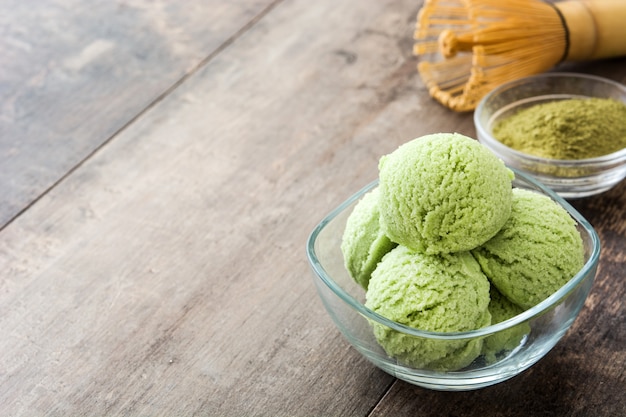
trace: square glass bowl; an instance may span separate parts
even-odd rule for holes
[[[539,75],[520,79],[506,83],[494,89],[481,100],[474,113],[474,121],[478,140],[485,145],[508,165],[532,176],[555,191],[564,198],[576,198],[590,196],[607,191],[626,177],[626,148],[613,153],[594,158],[574,160],[563,160],[542,158],[517,151],[503,144],[493,136],[492,129],[496,122],[525,108],[550,101],[578,98],[610,98],[626,103],[626,86],[605,78],[583,74],[567,73],[546,73]]]
[[[584,243],[585,263],[582,269],[565,285],[541,303],[506,321],[477,330],[452,333],[443,333],[423,331],[397,323],[383,317],[364,306],[365,292],[350,276],[344,266],[344,261],[340,246],[347,219],[354,207],[363,195],[378,185],[377,181],[368,185],[331,212],[314,228],[308,240],[306,249],[318,293],[328,313],[341,333],[353,347],[372,363],[384,371],[407,382],[430,389],[446,391],[465,391],[489,386],[509,379],[530,367],[550,351],[570,327],[579,313],[592,286],[595,276],[600,254],[600,242],[595,230],[572,206],[548,188],[512,168],[516,175],[513,186],[533,190],[548,196],[565,208],[575,220]],[[524,329],[525,334],[517,344],[487,360],[483,355],[464,368],[456,371],[440,371],[410,366],[387,355],[375,338],[372,325],[385,326],[410,338],[416,338],[425,343],[462,343],[474,340],[501,336],[505,337],[516,329]]]

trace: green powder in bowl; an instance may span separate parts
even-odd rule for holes
[[[497,122],[493,127],[492,134],[503,144],[518,151],[548,159],[575,160],[593,158],[613,153],[626,147],[626,105],[618,100],[603,98],[572,98],[538,104],[521,110]]]

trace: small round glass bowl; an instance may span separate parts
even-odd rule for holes
[[[547,195],[565,208],[576,221],[584,243],[585,253],[585,265],[568,283],[542,302],[507,321],[472,331],[449,333],[423,331],[400,324],[385,318],[364,306],[365,292],[350,276],[346,270],[340,246],[347,218],[360,198],[377,185],[377,180],[357,193],[325,217],[312,232],[307,243],[307,253],[318,293],[328,313],[342,334],[353,347],[377,367],[398,378],[413,384],[427,388],[444,391],[465,391],[489,386],[511,378],[533,365],[551,350],[572,324],[583,306],[595,277],[600,251],[599,238],[590,224],[568,203],[543,185],[513,169],[516,174],[514,186],[534,190]],[[454,371],[441,371],[411,366],[387,355],[375,339],[374,328],[382,326],[389,328],[405,337],[418,339],[417,343],[436,344],[464,343],[494,337],[504,337],[520,328],[525,335],[489,359],[481,355],[465,368]]]
[[[551,101],[575,98],[612,98],[626,103],[626,86],[605,78],[583,74],[567,73],[547,73],[540,75],[523,78],[501,85],[490,92],[481,100],[474,113],[474,120],[478,140],[489,148],[508,165],[529,174],[555,191],[564,198],[578,198],[594,195],[607,191],[626,177],[626,148],[613,153],[594,158],[575,160],[562,160],[542,158],[517,151],[503,144],[492,135],[492,129],[496,122],[524,108]]]

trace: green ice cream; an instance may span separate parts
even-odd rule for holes
[[[341,247],[346,268],[354,280],[365,289],[367,289],[370,275],[384,255],[396,246],[381,230],[379,218],[379,189],[375,188],[364,195],[354,208],[347,221],[342,240]]]
[[[513,192],[513,202],[511,216],[496,236],[471,252],[480,264],[483,271],[498,290],[512,302],[525,309],[532,307],[549,296],[570,280],[582,267],[584,263],[583,243],[575,222],[566,211],[549,197],[532,191],[515,188]]]
[[[403,246],[398,246],[386,255],[372,274],[366,296],[366,306],[381,315],[396,322],[421,330],[440,332],[449,332],[473,330],[490,324],[491,318],[488,309],[490,284],[469,252],[461,252],[453,254],[429,255],[413,251]],[[410,366],[440,370],[454,370],[467,366],[481,353],[482,341],[424,339],[404,334],[372,321],[375,336],[387,354]]]
[[[480,143],[459,134],[432,134],[406,143],[390,154],[382,157],[379,164],[379,185],[360,200],[348,218],[341,246],[347,271],[366,291],[366,307],[394,322],[419,330],[444,333],[474,330],[510,319],[554,293],[582,268],[584,261],[583,243],[574,221],[567,211],[547,196],[535,192],[512,187],[513,174],[499,159]],[[482,354],[487,364],[496,362],[520,345],[531,328],[526,322],[488,336],[471,340],[414,337],[371,320],[374,336],[388,355],[404,365],[440,371],[453,371],[466,367]]]
[[[496,361],[500,355],[504,355],[519,346],[521,339],[531,331],[528,322],[523,322],[509,329],[498,332],[485,338],[482,352],[487,363],[491,363]],[[488,308],[491,315],[491,325],[496,324],[509,319],[523,312],[522,308],[511,302],[498,291],[495,287],[491,286],[490,291],[490,302]]]
[[[415,250],[431,254],[456,252],[473,249],[487,241],[499,231],[510,215],[513,173],[505,167],[504,163],[479,142],[459,134],[440,133],[425,136],[406,143],[390,154],[382,157],[379,164],[381,225],[391,240]]]

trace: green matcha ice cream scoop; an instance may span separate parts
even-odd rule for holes
[[[346,268],[354,280],[365,289],[367,289],[371,274],[384,255],[396,246],[383,232],[380,226],[379,195],[379,189],[375,188],[362,197],[354,208],[347,220],[342,239],[341,247]]]
[[[459,134],[442,133],[424,136],[406,143],[390,154],[382,157],[379,163],[381,225],[391,240],[415,250],[431,254],[456,252],[472,249],[484,243],[497,233],[509,217],[511,208],[513,174],[502,161],[477,141]]]
[[[512,302],[526,310],[542,301],[568,282],[584,265],[584,252],[582,239],[574,221],[565,209],[548,197],[532,191],[516,188],[513,192],[513,203],[511,216],[497,235],[480,247],[471,251],[480,264],[483,271],[499,291]]]
[[[453,254],[429,255],[413,251],[403,246],[398,246],[386,255],[372,274],[366,296],[366,306],[375,312],[395,322],[421,330],[439,332],[451,332],[473,330],[489,325],[492,319],[488,310],[490,285],[475,259],[467,251]],[[418,337],[396,331],[379,323],[372,322],[375,337],[387,354],[411,366],[442,370],[456,370],[468,365],[481,353],[482,339],[464,340],[449,340]]]

